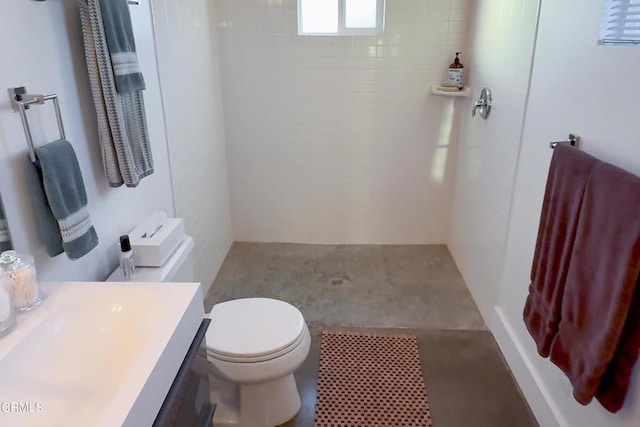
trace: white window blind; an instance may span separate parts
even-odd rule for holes
[[[599,44],[608,45],[640,45],[640,0],[605,0],[604,9],[600,29],[599,40]]]

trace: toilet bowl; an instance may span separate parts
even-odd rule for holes
[[[293,374],[306,359],[310,346],[310,334],[300,310],[285,302],[267,298],[246,298],[216,304],[208,315],[212,322],[207,333],[207,356],[213,367],[212,390],[212,400],[218,404],[214,418],[214,426],[270,427],[285,423],[296,415],[300,408],[301,402]]]
[[[285,302],[267,298],[246,298],[216,304],[206,316],[212,320],[206,335],[212,402],[218,404],[213,419],[214,427],[272,427],[285,423],[296,415],[300,408],[301,402],[293,374],[306,359],[310,346],[310,334],[300,310]],[[190,236],[185,236],[166,262],[161,267],[137,267],[132,282],[192,282],[195,278],[193,240]],[[121,268],[109,275],[108,281],[125,281]]]

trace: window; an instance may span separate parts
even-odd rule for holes
[[[303,35],[382,35],[384,28],[384,16],[385,0],[298,0],[298,34]]]
[[[640,45],[640,0],[605,0],[603,14],[600,29],[599,39],[598,43],[605,45]]]

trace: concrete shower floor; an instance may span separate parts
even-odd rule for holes
[[[254,243],[234,243],[215,281],[204,300],[207,311],[215,303],[237,298],[261,296],[282,299],[298,307],[305,317],[312,333],[312,345],[309,357],[296,375],[304,406],[292,425],[312,427],[313,423],[321,331],[326,328],[373,328],[380,331],[412,333],[417,336],[425,383],[435,427],[519,427],[538,426],[523,398],[492,336],[488,331],[446,246],[438,245],[403,246],[351,246]]]
[[[417,246],[352,246],[246,243],[235,243],[226,258],[205,302],[209,304],[237,298],[259,296],[283,299],[299,308],[309,324],[388,328],[470,329],[487,329],[446,246],[441,245]],[[342,285],[331,284],[335,280],[342,280]]]

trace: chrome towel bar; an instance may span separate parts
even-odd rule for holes
[[[12,88],[8,89],[13,110],[20,113],[20,115],[29,151],[29,155],[32,162],[36,161],[35,151],[35,147],[26,112],[30,105],[42,105],[47,101],[53,101],[60,137],[60,139],[66,139],[58,98],[57,94],[43,95],[26,94],[24,86],[18,88]]]
[[[580,137],[576,135],[572,134],[569,134],[568,139],[569,140],[563,141],[553,141],[549,143],[550,148],[555,148],[559,144],[570,144],[571,146],[578,147],[580,142]]]

